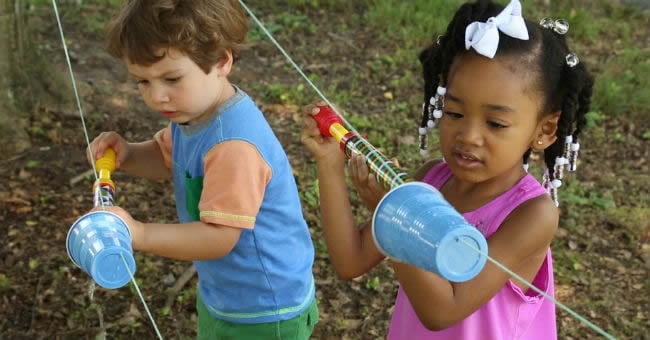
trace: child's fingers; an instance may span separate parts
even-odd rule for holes
[[[349,158],[347,163],[348,173],[350,178],[354,186],[358,188],[359,184],[359,181],[357,175],[357,170],[354,161],[355,154],[354,156],[354,153],[350,159]]]
[[[316,128],[317,130],[317,124],[315,120],[313,119],[311,114],[306,114],[303,120],[303,128],[308,129],[312,129]]]
[[[365,163],[365,159],[362,155],[353,154],[348,163],[350,177],[353,183],[358,189],[362,189],[367,186],[366,179],[369,172],[367,167]]]
[[[320,131],[316,128],[304,128],[301,134],[300,141],[305,145],[309,145],[309,146],[313,145],[316,146],[324,143],[325,141],[324,137],[320,134]]]
[[[120,139],[119,135],[113,132],[103,132],[95,138],[91,144],[91,149],[96,160],[102,157],[106,149],[111,147],[115,150],[115,145],[119,143],[119,139]]]
[[[122,163],[126,160],[128,151],[128,145],[124,139],[118,134],[114,132],[102,132],[99,136],[95,138],[91,144],[91,151],[94,158],[93,162],[99,159],[103,156],[106,149],[111,148],[115,151],[116,157],[116,168],[119,168]]]
[[[368,177],[368,185],[370,190],[377,193],[380,193],[385,191],[384,189],[379,183],[375,174],[369,172]]]
[[[368,166],[366,164],[366,160],[364,156],[359,155],[355,155],[354,157],[354,161],[356,164],[358,177],[365,180],[368,176],[369,172]]]
[[[322,141],[322,136],[316,124],[311,122],[305,122],[303,125],[302,134],[301,132],[301,137],[308,138],[317,139],[318,141]]]
[[[310,115],[312,116],[316,115],[320,112],[320,108],[316,106],[313,106],[309,112]]]
[[[324,106],[327,104],[322,101],[314,101],[314,102],[303,107],[303,108],[302,112],[306,115],[313,115],[318,113],[319,111],[318,107],[320,106]]]
[[[315,107],[313,104],[309,104],[305,106],[304,106],[302,110],[302,113],[306,116],[310,116],[311,114],[312,109]]]

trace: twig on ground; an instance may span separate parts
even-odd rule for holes
[[[31,315],[30,325],[29,329],[28,334],[31,334],[33,328],[34,321],[38,313],[39,297],[42,280],[42,277],[39,277],[36,288],[35,296],[34,301],[32,308]]]
[[[85,179],[89,176],[93,174],[93,169],[89,169],[74,177],[70,180],[70,185],[74,185],[79,182]]]
[[[96,340],[105,340],[106,338],[107,333],[107,329],[104,323],[104,319],[103,315],[102,308],[100,305],[93,302],[94,303],[92,303],[97,313],[98,318],[99,322],[99,331],[95,337]]]
[[[194,265],[190,265],[176,281],[174,285],[166,291],[167,297],[164,307],[167,308],[171,308],[175,300],[177,295],[188,282],[189,282],[196,272]]]
[[[334,39],[339,40],[343,42],[351,48],[358,52],[361,50],[350,41],[350,40],[343,37],[339,35],[332,32],[328,32],[327,35]]]

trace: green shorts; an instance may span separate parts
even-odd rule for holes
[[[224,340],[251,340],[260,339],[269,340],[273,339],[280,340],[304,340],[309,339],[319,318],[318,306],[315,298],[311,304],[304,312],[291,319],[282,321],[256,324],[242,324],[230,322],[215,318],[208,311],[199,294],[197,294],[198,328],[197,340],[211,340],[215,339]]]

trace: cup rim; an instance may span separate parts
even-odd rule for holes
[[[396,191],[404,187],[409,186],[421,186],[426,188],[437,194],[441,195],[437,189],[431,185],[427,183],[419,181],[410,181],[393,188],[382,197],[378,203],[373,213],[371,221],[371,232],[373,240],[378,250],[385,256],[390,259],[394,259],[387,254],[385,250],[381,248],[380,244],[378,243],[375,231],[375,221],[380,207],[386,198],[392,194]]]
[[[66,238],[66,252],[69,258],[74,265],[83,270],[84,270],[73,258],[70,253],[70,245],[69,247],[70,236],[75,226],[83,219],[89,216],[100,213],[113,215],[116,218],[123,222],[126,228],[129,238],[131,238],[131,234],[130,229],[124,220],[119,216],[115,213],[103,210],[96,210],[98,211],[93,211],[85,214],[76,219],[69,229]]]

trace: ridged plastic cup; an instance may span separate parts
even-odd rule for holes
[[[95,211],[84,215],[73,224],[69,230],[66,241],[67,252],[72,262],[91,276],[96,283],[105,288],[110,289],[120,288],[127,284],[131,279],[130,271],[133,276],[136,270],[135,261],[133,255],[130,231],[123,219],[113,213],[105,211]]]
[[[388,257],[435,273],[452,282],[464,282],[472,279],[481,271],[487,261],[483,254],[487,254],[487,241],[480,231],[468,223],[443,197],[434,187],[422,182],[410,182],[399,186],[385,195],[379,203],[373,215],[372,232],[376,245]]]

